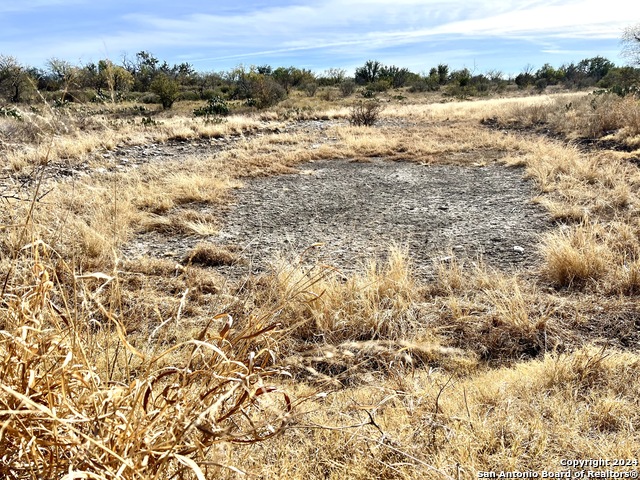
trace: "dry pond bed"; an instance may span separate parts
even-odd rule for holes
[[[246,180],[244,187],[236,191],[234,201],[222,212],[220,234],[202,239],[149,232],[140,235],[127,249],[132,254],[186,258],[193,247],[203,241],[238,248],[242,262],[218,267],[223,272],[234,276],[263,271],[276,256],[282,253],[293,259],[313,245],[322,244],[322,248],[314,248],[309,260],[325,262],[346,272],[361,266],[367,259],[383,257],[392,243],[407,248],[418,275],[428,278],[435,260],[454,254],[458,257],[474,259],[481,257],[490,265],[509,270],[531,266],[536,262],[538,235],[551,225],[548,214],[531,200],[536,194],[534,184],[524,179],[521,168],[505,167],[496,159],[470,166],[390,161],[373,157],[367,161],[325,160],[302,164],[299,173]]]

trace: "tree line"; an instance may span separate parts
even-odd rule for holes
[[[137,100],[149,103],[159,103],[169,109],[176,100],[206,100],[217,99],[245,101],[247,105],[264,109],[286,98],[293,89],[301,90],[311,97],[322,87],[336,87],[345,98],[358,90],[367,98],[387,90],[405,88],[412,92],[441,91],[445,94],[458,97],[478,96],[501,91],[510,86],[521,89],[534,88],[541,91],[549,86],[560,85],[566,88],[602,87],[624,94],[640,86],[640,69],[632,66],[617,66],[608,59],[598,56],[555,68],[548,63],[537,69],[527,65],[517,76],[509,77],[496,70],[478,74],[466,68],[453,70],[446,64],[440,64],[423,73],[415,73],[406,68],[384,64],[376,60],[368,60],[350,76],[344,69],[332,68],[319,74],[292,66],[274,68],[269,65],[238,67],[226,72],[199,72],[189,63],[171,64],[160,60],[150,52],[140,51],[133,58],[125,57],[119,65],[107,59],[82,65],[74,65],[64,60],[51,58],[44,69],[22,65],[14,56],[0,55],[0,98],[6,102],[16,103],[32,101],[36,91],[58,101],[106,101]],[[631,46],[640,45],[629,32]]]

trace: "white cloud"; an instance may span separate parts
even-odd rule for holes
[[[619,38],[621,29],[629,22],[623,13],[627,7],[627,0],[610,0],[605,9],[599,0],[528,2],[498,1],[489,2],[473,1],[450,1],[398,0],[391,2],[384,0],[358,0],[338,1],[330,0],[319,4],[269,8],[242,15],[227,16],[206,14],[192,14],[179,19],[173,19],[147,15],[130,15],[125,18],[147,31],[150,38],[163,43],[168,38],[182,45],[243,45],[250,51],[267,44],[273,47],[263,51],[328,47],[338,45],[358,45],[376,43],[390,46],[422,41],[426,38],[437,36],[467,35],[495,37],[550,36],[573,38],[589,37]]]
[[[604,9],[602,2],[594,0],[582,0],[582,1],[560,4],[538,5],[522,10],[514,10],[509,12],[477,19],[449,23],[436,28],[434,34],[451,34],[455,33],[471,35],[500,36],[508,36],[528,34],[535,34],[560,36],[574,38],[598,36],[604,38],[618,38],[623,27],[628,24],[628,17],[623,13],[628,6],[627,0],[609,0]]]
[[[303,0],[293,5],[273,6],[240,13],[242,6],[239,2],[231,14],[224,14],[226,9],[199,5],[200,10],[182,16],[142,13],[121,14],[119,18],[107,19],[112,25],[101,34],[81,31],[50,33],[46,38],[32,38],[29,42],[0,35],[0,50],[11,47],[17,56],[26,57],[19,52],[30,52],[30,56],[55,55],[70,59],[96,57],[109,53],[136,52],[141,50],[156,51],[161,48],[188,51],[190,58],[211,59],[239,59],[269,55],[282,55],[293,52],[326,50],[348,55],[354,52],[361,57],[380,50],[469,37],[498,39],[511,38],[539,44],[562,39],[617,39],[629,21],[628,0],[608,0],[605,7],[600,0],[449,0],[327,0],[314,2]],[[24,2],[2,2],[22,10],[45,6],[88,4],[87,0],[31,0]],[[122,2],[121,10],[132,7],[130,3]],[[562,50],[561,46],[553,44],[548,49]],[[1,12],[14,7],[0,5]],[[154,12],[163,11],[160,2]],[[92,11],[86,5],[82,13]],[[76,23],[83,24],[80,14]]]

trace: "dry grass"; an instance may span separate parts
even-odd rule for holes
[[[162,347],[162,341],[169,322],[163,322],[152,331],[146,343],[137,347],[130,343],[118,314],[99,301],[99,291],[116,279],[103,274],[83,276],[77,279],[95,278],[101,287],[75,292],[83,297],[81,311],[72,307],[79,299],[66,297],[41,256],[46,245],[33,248],[33,283],[7,293],[1,315],[0,364],[3,379],[0,399],[2,475],[8,478],[135,478],[162,478],[189,473],[198,478],[219,474],[225,467],[225,445],[235,443],[254,443],[276,435],[285,425],[292,406],[286,394],[263,382],[280,371],[269,368],[271,353],[265,349],[254,351],[255,342],[275,330],[276,326],[266,317],[244,330],[236,330],[229,315],[214,316],[192,339]],[[83,315],[94,301],[103,315],[105,323],[97,328]],[[171,323],[181,324],[179,311]]]
[[[370,378],[367,386],[345,389],[310,401],[298,428],[286,432],[283,438],[285,445],[295,445],[294,449],[274,448],[265,444],[240,457],[252,466],[252,470],[266,478],[382,478],[405,479],[477,478],[478,472],[491,471],[563,471],[560,460],[568,458],[637,458],[638,433],[634,426],[638,421],[638,383],[627,381],[638,366],[640,359],[636,354],[600,350],[587,347],[567,355],[550,355],[509,368],[496,369],[461,379],[436,371],[423,370],[389,379]]]
[[[545,102],[533,105],[517,104],[502,113],[499,119],[506,124],[514,123],[521,127],[538,127],[545,126],[569,139],[585,138],[594,139],[603,138],[616,141],[633,148],[640,146],[638,137],[640,133],[640,107],[637,100],[632,96],[621,98],[613,94],[577,94],[572,96],[562,95],[552,98]]]
[[[399,102],[389,95],[378,123],[369,129],[347,125],[348,108],[329,93],[318,98],[296,97],[269,112],[234,117],[215,125],[177,113],[152,113],[157,125],[142,125],[137,116],[78,109],[25,113],[25,122],[0,118],[0,141],[7,175],[2,184],[0,268],[4,285],[0,311],[0,476],[11,478],[239,478],[239,470],[265,478],[476,478],[479,470],[558,470],[561,458],[636,458],[638,454],[638,382],[630,381],[639,367],[636,296],[640,293],[640,225],[637,218],[639,175],[627,153],[582,149],[524,131],[486,128],[480,120],[497,118],[501,126],[555,125],[568,139],[602,134],[633,149],[637,104],[624,100],[580,94],[440,103],[441,98],[416,96]],[[454,257],[434,265],[432,281],[418,281],[403,249],[392,248],[386,261],[366,264],[348,276],[329,266],[280,261],[267,275],[242,279],[226,278],[215,269],[242,261],[236,248],[201,242],[182,259],[122,259],[122,247],[143,231],[155,236],[206,237],[216,234],[221,212],[245,178],[293,172],[303,162],[323,158],[372,158],[481,165],[496,161],[520,166],[540,190],[537,199],[560,224],[543,236],[539,268],[514,274]],[[112,172],[100,153],[117,145],[199,138],[235,139],[219,149]],[[89,174],[64,180],[46,177],[54,166],[74,167],[86,163]],[[327,119],[323,129],[297,123],[309,119]],[[626,351],[596,347],[613,343]],[[31,181],[20,185],[18,172]]]
[[[612,251],[603,243],[603,231],[587,224],[548,235],[543,246],[543,253],[545,260],[542,274],[556,286],[561,287],[582,286],[589,282],[596,282],[604,277],[613,259]]]
[[[185,259],[186,263],[194,264],[211,267],[226,265],[232,265],[241,261],[238,255],[227,247],[224,247],[213,244],[205,244],[199,244],[189,253]]]
[[[215,124],[207,123],[195,118],[141,112],[139,118],[118,119],[118,110],[125,110],[131,106],[126,105],[110,111],[105,105],[101,111],[88,106],[68,106],[62,109],[43,108],[32,112],[20,110],[22,120],[7,118],[0,119],[0,147],[7,163],[14,172],[28,172],[31,166],[53,159],[58,159],[72,166],[95,160],[93,153],[113,149],[119,145],[142,145],[170,140],[191,140],[201,138],[216,138],[234,136],[255,132],[266,128],[271,129],[280,123],[273,125],[256,118],[238,115],[226,117],[224,122]],[[147,126],[141,120],[150,114],[154,115],[154,124]],[[21,142],[13,142],[14,138],[20,138]]]
[[[559,345],[571,343],[570,331],[563,331],[564,325],[560,317],[556,315],[554,304],[557,300],[542,293],[537,286],[513,275],[507,275],[480,262],[467,266],[453,259],[437,266],[435,281],[430,285],[429,294],[438,310],[438,315],[433,321],[441,336],[448,339],[448,344],[467,351],[472,351],[485,362],[502,364],[526,358],[533,358],[553,350]]]
[[[318,337],[332,344],[350,340],[398,339],[411,337],[412,322],[410,310],[417,299],[417,289],[409,269],[406,253],[394,248],[390,252],[386,265],[380,265],[373,261],[367,265],[362,273],[347,278],[328,267],[317,267],[309,271],[286,263],[276,267],[276,302],[281,303],[301,295],[306,301],[288,308],[283,314],[295,326],[294,335],[304,338]]]

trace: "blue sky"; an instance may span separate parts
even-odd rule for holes
[[[536,69],[548,62],[555,66],[601,54],[622,66],[619,41],[623,28],[640,23],[640,4],[635,0],[446,0],[248,0],[179,1],[147,0],[0,0],[0,54],[11,55],[27,66],[44,66],[52,56],[80,65],[108,57],[119,64],[125,54],[132,59],[138,51],[145,50],[170,63],[190,62],[199,72],[228,70],[240,64],[251,65],[294,66],[320,72],[330,67],[345,68],[349,73],[369,59],[423,73],[439,63],[449,64],[454,69],[466,67],[479,74],[493,69],[515,75],[528,65]]]

